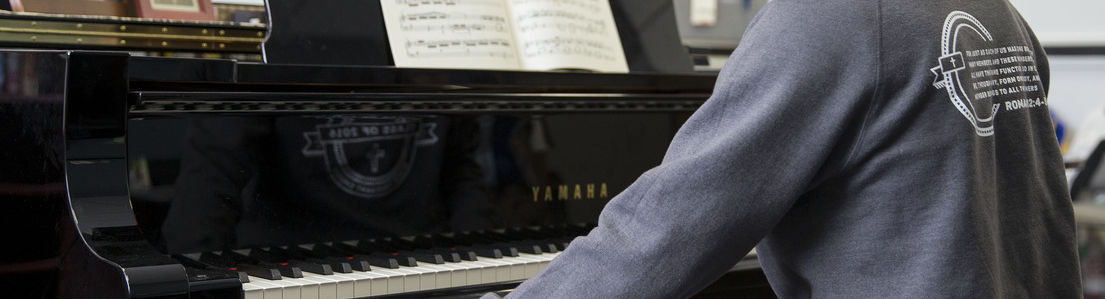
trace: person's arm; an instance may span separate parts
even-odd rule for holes
[[[855,11],[856,4],[842,5],[833,1],[774,1],[762,11],[720,74],[713,96],[690,118],[675,137],[661,165],[643,174],[637,181],[608,203],[600,217],[598,227],[585,237],[578,238],[538,276],[520,285],[507,298],[675,298],[691,296],[726,272],[781,220],[798,200],[817,200],[803,197],[805,192],[848,164],[847,156],[862,135],[877,84],[879,51],[877,3],[870,3],[868,11]]]

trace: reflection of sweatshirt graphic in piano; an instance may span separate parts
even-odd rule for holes
[[[476,146],[478,130],[474,123],[465,119],[437,117],[322,116],[316,117],[212,117],[193,120],[176,187],[176,195],[162,229],[170,252],[186,252],[255,246],[355,239],[376,236],[409,235],[418,232],[486,228],[491,208],[480,182],[482,175],[472,156]]]

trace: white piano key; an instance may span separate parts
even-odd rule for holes
[[[300,285],[300,295],[302,299],[317,299],[322,298],[323,289],[328,287],[327,282],[314,279],[307,273],[303,273],[304,277],[302,278],[285,278],[283,279],[290,283],[295,283]]]
[[[305,272],[303,278],[285,278],[281,280],[268,280],[251,276],[252,283],[243,284],[243,296],[249,299],[307,299],[354,298],[458,287],[489,283],[519,281],[531,278],[542,272],[552,260],[559,256],[560,252],[533,254],[520,253],[518,257],[505,257],[498,259],[482,257],[475,261],[447,262],[443,264],[421,263],[415,267],[402,266],[396,269],[373,267],[372,271],[363,272],[339,273],[328,275]]]
[[[298,281],[300,282],[294,281],[293,282],[294,278],[289,278],[285,277],[280,280],[273,280],[269,282],[283,286],[282,287],[282,299],[302,299],[302,289],[304,282]]]
[[[453,264],[459,267],[466,267],[466,272],[465,285],[475,285],[484,283],[483,280],[483,272],[487,271],[494,272],[493,265],[482,262],[482,257],[481,260],[471,261],[464,261]]]
[[[447,263],[443,266],[454,268],[453,274],[454,273],[451,285],[451,287],[458,287],[462,286],[478,284],[478,281],[469,281],[470,272],[479,272],[479,268],[476,264],[471,264],[467,261],[460,262],[452,263]]]
[[[269,280],[262,278],[250,276],[250,284],[254,284],[264,289],[264,299],[282,299],[283,297],[284,288],[289,286],[284,283],[276,283],[280,280]]]
[[[344,274],[344,277],[349,277],[354,280],[354,297],[365,297],[377,295],[382,295],[386,294],[386,283],[387,277],[382,275],[370,272],[353,271],[355,272]],[[380,288],[379,292],[374,292],[376,287]]]
[[[449,262],[440,266],[452,269],[452,277],[450,287],[457,287],[478,284],[478,282],[468,280],[469,273],[472,272],[479,271],[477,266],[469,263],[468,261],[464,261],[460,262]]]
[[[333,280],[337,282],[337,298],[341,299],[344,298],[354,298],[356,285],[359,279],[363,278],[355,273],[342,273],[336,272],[331,275],[324,275],[321,277]]]
[[[335,282],[336,298],[350,298],[354,297],[355,278],[350,277],[343,273],[335,273],[331,275],[325,275],[313,274],[318,276],[316,278],[330,280]]]
[[[436,264],[427,263],[423,264],[419,264],[419,267],[426,269],[435,273],[435,280],[432,289],[447,288],[451,286],[452,284],[453,269],[448,268],[441,264]],[[427,290],[425,286],[423,286],[423,290]]]
[[[337,285],[336,281],[324,278],[323,275],[316,274],[314,273],[304,272],[302,278],[290,279],[288,280],[294,282],[303,284],[302,292],[304,299],[308,298],[329,299],[336,299],[336,289]]]
[[[388,294],[388,285],[389,277],[385,275],[373,271],[367,272],[360,272],[365,276],[369,278],[371,282],[369,283],[371,284],[370,291],[372,296],[384,295]],[[361,297],[360,293],[358,293],[357,297]]]
[[[480,284],[496,282],[495,275],[496,267],[500,267],[497,264],[486,262],[492,258],[481,257],[475,261],[465,262],[479,267],[473,271],[469,271],[468,280],[470,284]]]
[[[250,282],[242,284],[243,294],[244,299],[264,299],[264,288],[256,284]]]
[[[373,268],[373,272],[383,275],[387,276],[387,283],[386,294],[398,294],[404,292],[405,288],[404,285],[406,280],[406,276],[415,275],[412,273],[400,272],[395,269],[389,269],[381,267],[377,268]]]
[[[408,277],[404,284],[405,288],[404,290],[408,292],[423,290],[430,290],[436,288],[436,271],[422,267],[420,263],[419,266],[411,267],[401,266],[397,269],[392,269],[394,270],[406,272],[410,273],[414,273],[414,275]],[[413,287],[409,284],[412,280],[414,282]]]
[[[353,298],[360,297],[366,297],[371,295],[371,277],[364,275],[365,272],[354,271],[350,273],[335,273],[335,279],[343,279],[351,281],[353,286]]]
[[[493,269],[495,274],[493,279],[487,282],[502,282],[511,281],[511,273],[510,271],[513,266],[512,264],[503,260],[509,257],[502,257],[504,258],[492,259],[486,259],[485,262],[490,263],[497,266]],[[487,281],[485,276],[485,281]]]
[[[484,270],[488,267],[488,265],[481,263],[477,260],[478,261],[465,261],[460,264],[470,267],[466,271],[465,283],[469,285],[473,285],[482,284],[482,274]]]
[[[499,261],[506,263],[510,266],[509,269],[509,281],[518,280],[522,280],[526,278],[526,264],[532,262],[527,259],[520,257],[504,257]]]

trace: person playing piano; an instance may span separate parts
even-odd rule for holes
[[[1013,6],[1005,0],[955,1],[781,1],[771,1],[750,26],[718,78],[714,94],[678,132],[661,165],[645,173],[603,209],[597,228],[576,240],[540,274],[517,287],[507,298],[677,298],[691,296],[730,269],[754,246],[773,289],[781,298],[1080,298],[1081,294],[1072,209],[1059,150],[1047,109],[1048,63],[1039,42]]]

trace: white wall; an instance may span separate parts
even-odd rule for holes
[[[1049,106],[1068,129],[1068,138],[1086,137],[1078,135],[1092,131],[1100,131],[1100,128],[1080,128],[1091,113],[1102,113],[1098,109],[1105,104],[1105,54],[1100,55],[1050,55],[1051,69],[1051,87],[1048,98]],[[1044,47],[1082,47],[1105,48],[1105,0],[1009,0],[1018,9],[1036,33]],[[1073,143],[1070,154],[1075,151]],[[1077,139],[1072,142],[1080,143]]]
[[[1056,114],[1062,120],[1070,127],[1075,127],[1082,123],[1087,115],[1094,108],[1105,104],[1105,55],[1050,55],[1049,59],[1051,70],[1051,80],[1048,101],[1049,106]]]
[[[1017,8],[1028,22],[1044,45],[1051,47],[1082,46],[1093,46],[1098,47],[1105,46],[1105,1],[1101,0],[1009,0]]]

